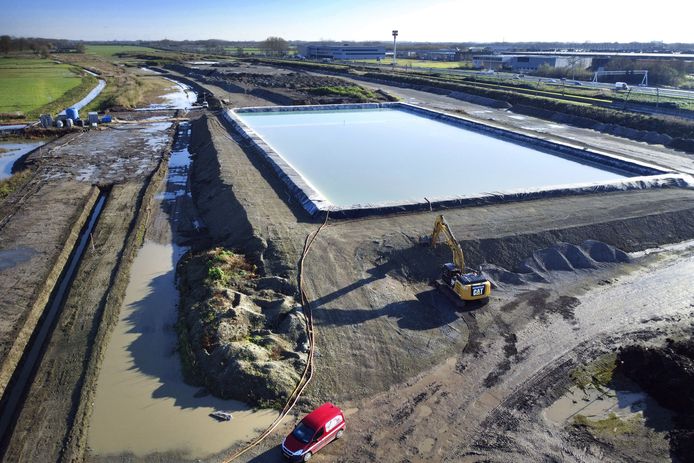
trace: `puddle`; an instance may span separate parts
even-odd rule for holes
[[[25,124],[20,124],[18,125],[0,125],[0,132],[7,131],[14,131],[22,129],[28,126]]]
[[[636,415],[642,416],[648,426],[658,429],[662,429],[669,426],[671,415],[667,410],[658,405],[656,401],[636,386],[630,383],[628,390],[605,389],[601,391],[591,388],[584,391],[574,385],[567,392],[550,406],[544,410],[543,414],[547,420],[561,426],[571,422],[575,416],[580,414],[593,421],[605,419],[612,413],[622,419],[630,418]]]
[[[16,161],[24,155],[45,144],[46,140],[39,142],[15,143],[0,143],[0,180],[10,177],[12,174],[12,169]]]
[[[175,244],[177,230],[183,220],[181,211],[191,199],[186,185],[190,156],[187,150],[188,127],[182,125],[177,143],[169,161],[169,174],[166,187],[156,196],[162,207],[155,207],[147,239],[133,262],[125,298],[118,322],[107,347],[97,386],[89,435],[89,446],[93,454],[105,456],[131,453],[139,458],[155,453],[171,452],[185,458],[201,459],[220,452],[240,442],[248,441],[272,423],[279,414],[274,410],[254,410],[242,402],[219,399],[201,392],[200,388],[187,385],[183,380],[179,356],[176,351],[177,339],[175,328],[177,317],[178,292],[175,285],[175,265],[187,248]],[[230,412],[233,417],[231,421],[221,423],[208,415],[217,410]],[[156,243],[149,235],[160,237]],[[168,231],[163,234],[159,228],[164,228]],[[197,219],[190,219],[195,227]]]
[[[0,271],[12,268],[19,264],[29,260],[37,253],[33,248],[25,247],[19,247],[12,249],[0,250]]]
[[[152,104],[145,108],[138,108],[137,111],[146,110],[184,109],[187,109],[195,106],[197,101],[197,93],[189,86],[171,79],[164,78],[174,84],[170,88],[170,92],[161,96],[164,102],[157,104]]]
[[[248,440],[270,424],[278,416],[275,410],[253,411],[243,403],[218,399],[211,396],[198,397],[199,388],[190,386],[183,382],[179,358],[175,350],[177,339],[175,331],[177,294],[175,287],[173,264],[181,255],[183,248],[159,244],[149,241],[140,250],[131,268],[131,278],[118,324],[112,334],[105,356],[98,383],[89,435],[89,446],[96,455],[112,455],[130,452],[139,457],[158,452],[174,452],[190,458],[204,458],[219,452],[242,440]],[[208,415],[215,410],[230,411],[234,418],[228,422],[219,422]]]

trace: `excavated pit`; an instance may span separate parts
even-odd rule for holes
[[[306,262],[305,284],[314,309],[317,336],[318,369],[308,392],[309,401],[353,399],[382,391],[415,375],[468,344],[470,336],[469,324],[428,283],[451,257],[445,246],[432,250],[419,242],[431,233],[435,215],[434,211],[354,220],[331,220],[316,240]],[[445,215],[462,246],[470,267],[482,266],[499,286],[543,279],[546,272],[574,273],[626,261],[623,253],[613,248],[631,252],[694,237],[694,192],[686,188],[664,188],[557,198],[447,210]],[[195,123],[193,137],[194,167],[194,198],[214,244],[223,244],[251,257],[266,274],[281,276],[296,282],[296,266],[305,236],[316,229],[322,218],[311,217],[253,147],[222,121],[203,118]],[[561,300],[543,298],[543,304],[562,314]],[[339,347],[329,340],[340,339]]]

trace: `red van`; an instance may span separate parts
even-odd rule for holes
[[[325,403],[303,418],[297,426],[282,442],[282,452],[284,457],[294,462],[308,462],[315,453],[333,440],[341,438],[346,427],[344,415],[340,408],[330,403]]]

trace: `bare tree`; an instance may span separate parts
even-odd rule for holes
[[[0,36],[0,51],[7,55],[11,49],[11,41],[12,43],[10,36],[6,35],[2,35],[4,36]]]
[[[287,41],[280,37],[269,37],[262,43],[262,48],[265,49],[268,54],[273,55],[279,56],[284,55],[288,52],[289,46]]]

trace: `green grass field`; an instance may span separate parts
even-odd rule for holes
[[[95,54],[106,58],[110,58],[120,53],[158,53],[159,51],[155,49],[147,47],[124,45],[86,45],[86,53]]]
[[[447,61],[434,61],[413,59],[397,58],[397,65],[401,66],[419,68],[453,69],[464,67],[468,67],[465,62],[455,61],[451,62]],[[360,60],[356,62],[363,62],[369,64],[377,64],[388,65],[392,64],[392,58],[388,57],[381,60],[380,63],[376,60]]]
[[[83,78],[74,72],[72,66],[64,64],[58,64],[51,60],[45,59],[19,58],[0,58],[0,113],[11,113],[20,112],[24,114],[29,114],[57,100],[70,91],[80,86],[83,82]]]

